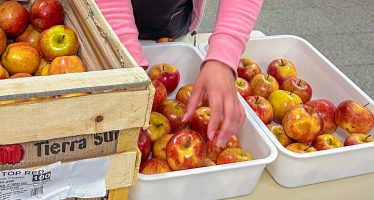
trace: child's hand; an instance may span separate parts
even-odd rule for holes
[[[237,90],[235,84],[235,78],[231,69],[223,63],[215,61],[207,61],[205,64],[195,84],[187,109],[185,117],[185,121],[189,120],[193,115],[195,110],[204,97],[208,99],[211,110],[211,115],[207,133],[210,140],[212,140],[217,130],[222,119],[223,119],[220,134],[217,138],[217,145],[220,147],[224,146],[229,139],[241,129],[245,119],[245,114],[237,96]]]

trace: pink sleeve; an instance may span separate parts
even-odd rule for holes
[[[138,31],[135,22],[131,0],[96,0],[97,3],[101,11],[113,29],[127,49],[137,62],[139,66],[148,66],[149,64],[144,55],[142,47],[138,39]]]
[[[223,63],[233,69],[236,74],[240,58],[245,49],[251,31],[255,23],[262,6],[263,0],[221,0],[217,17],[217,21],[213,32],[209,40],[209,50],[205,60],[215,60]]]

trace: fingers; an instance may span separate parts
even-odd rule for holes
[[[232,136],[239,132],[244,122],[245,116],[244,110],[235,95],[234,97],[228,98],[224,105],[224,119],[220,133],[220,134],[217,139],[217,146],[220,147],[224,147],[227,142],[229,141]]]
[[[209,97],[209,102],[211,110],[211,114],[210,116],[208,128],[207,132],[209,140],[213,140],[216,132],[220,123],[223,109],[223,97],[211,95]]]
[[[202,100],[205,94],[203,87],[199,84],[196,84],[194,88],[191,96],[188,102],[187,109],[186,107],[186,112],[182,120],[184,122],[185,122],[189,121],[192,117],[195,111],[199,104]]]

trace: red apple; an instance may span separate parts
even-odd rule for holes
[[[282,123],[285,132],[290,138],[294,139],[299,142],[303,143],[310,142],[314,141],[321,133],[323,126],[323,121],[319,114],[309,107],[305,105],[298,105],[285,114]]]
[[[302,101],[299,96],[293,93],[286,91],[282,90],[278,90],[274,92],[269,96],[268,100],[272,106],[274,112],[274,116],[273,120],[278,123],[282,123],[282,120],[285,114],[296,105],[302,104]]]
[[[48,67],[48,75],[64,74],[69,73],[78,73],[87,71],[87,68],[81,59],[77,56],[62,56],[54,59]],[[43,75],[43,70],[42,73]]]
[[[152,144],[151,138],[150,137],[146,132],[145,130],[141,130],[139,134],[138,141],[138,147],[142,154],[141,160],[142,162],[148,159],[151,152]]]
[[[0,56],[3,54],[6,48],[7,44],[7,37],[4,31],[0,28]]]
[[[267,126],[272,133],[282,145],[283,146],[285,147],[292,143],[292,140],[288,137],[283,128],[281,125],[276,125],[268,124]]]
[[[201,135],[204,139],[206,141],[208,140],[207,131],[211,113],[211,109],[208,107],[200,107],[195,111],[193,116],[190,121],[190,125],[191,129],[201,134]]]
[[[178,91],[176,96],[176,100],[186,105],[188,105],[188,102],[192,94],[193,86],[195,85],[191,84],[189,84],[182,86]],[[201,103],[197,106],[200,107],[202,106],[202,102],[199,102]]]
[[[273,76],[277,80],[280,85],[287,79],[291,77],[296,77],[297,75],[296,68],[294,64],[290,61],[286,59],[276,59],[271,62],[268,67],[267,73]]]
[[[216,142],[216,137],[215,138],[214,140],[209,140],[207,143],[207,154],[208,158],[212,160],[213,162],[217,162],[218,157],[222,151],[223,151],[228,148],[241,148],[240,142],[236,136],[232,136],[232,138],[228,141],[224,147],[217,147]],[[217,137],[218,133],[216,135]]]
[[[15,42],[25,42],[31,44],[34,48],[38,49],[38,45],[40,34],[41,33],[34,29],[32,25],[29,25],[25,31],[19,36],[16,38]]]
[[[38,68],[40,63],[40,59],[38,51],[33,47],[30,44],[22,42],[17,42],[19,43],[13,43],[9,45],[6,49],[6,50],[2,56],[1,62],[3,66],[10,74],[23,73],[34,74]]]
[[[252,89],[250,85],[249,86],[249,82],[242,78],[238,77],[235,82],[236,84],[237,89],[240,95],[245,98],[246,97],[250,96],[252,93]]]
[[[313,141],[312,146],[313,146],[318,150],[323,150],[332,149],[336,148],[343,147],[343,143],[335,136],[331,134],[323,134],[321,135],[320,135]]]
[[[272,122],[274,113],[273,110],[273,109],[269,101],[267,101],[264,97],[258,96],[250,96],[245,98],[246,101],[253,110],[262,121],[263,122],[266,124],[268,124]]]
[[[176,88],[178,85],[180,80],[180,76],[179,72],[176,67],[170,64],[163,63],[154,66],[149,70],[148,75],[149,76],[151,80],[158,80],[162,82],[166,88],[168,92],[168,94],[172,93]]]
[[[191,130],[181,130],[173,135],[169,141],[167,145],[166,151],[167,155],[167,160],[170,166],[174,170],[181,170],[201,167],[204,165],[204,161],[206,157],[206,144],[204,140],[199,133]]]
[[[162,103],[166,100],[167,96],[167,91],[165,87],[160,81],[156,80],[152,81],[152,83],[155,88],[155,93],[154,97],[152,110],[155,111],[160,107]]]
[[[32,24],[37,30],[42,31],[43,31],[52,27],[56,25],[63,25],[64,23],[64,9],[60,1],[58,0],[36,0],[32,5],[29,12],[30,18]]]
[[[31,77],[33,76],[27,73],[17,73],[13,75],[9,78],[15,79],[13,78],[22,78]]]
[[[221,153],[220,154],[217,159],[217,163],[218,165],[225,164],[240,162],[248,161],[253,160],[253,158],[250,154],[239,148],[227,148]]]
[[[315,100],[312,100],[305,104],[309,106],[313,109],[321,116],[324,122],[323,125],[322,133],[334,133],[337,128],[337,126],[335,122],[335,116],[336,108],[334,104],[328,100],[324,99],[319,99]]]
[[[1,79],[5,79],[9,78],[9,74],[7,70],[1,65],[1,62],[0,65],[0,81]]]
[[[163,115],[160,113],[156,112],[152,112],[150,116],[150,126],[147,130],[147,134],[150,136],[152,143],[154,142],[163,136],[170,133],[171,128],[169,120]]]
[[[166,134],[158,139],[154,144],[152,149],[152,153],[153,157],[157,158],[164,161],[167,161],[166,151],[166,147],[169,141],[173,135],[171,134]]]
[[[167,117],[170,122],[171,127],[174,132],[182,129],[186,127],[187,126],[186,122],[183,122],[182,120],[185,114],[186,110],[186,106],[178,101],[171,99],[166,99],[160,107],[159,111],[165,116]]]
[[[261,96],[267,99],[271,93],[277,90],[279,90],[279,85],[275,78],[268,74],[256,74],[252,79],[250,83],[253,93],[253,95],[256,95]]]
[[[68,26],[60,25],[56,25],[42,32],[40,36],[38,47],[40,52],[43,57],[50,61],[58,57],[65,56],[69,56],[76,55],[78,51],[79,47],[78,38],[74,30]]]
[[[296,153],[305,153],[316,152],[317,150],[317,149],[310,145],[303,143],[292,143],[285,147],[289,150]]]
[[[372,130],[374,126],[374,116],[372,112],[364,106],[363,106],[356,102],[351,100],[347,100],[339,104],[336,111],[335,116],[335,121],[338,126],[344,129],[350,133],[367,133],[371,131],[369,130]]]
[[[300,97],[303,103],[307,103],[312,97],[312,89],[310,85],[305,81],[301,79],[299,79],[295,77],[290,77],[283,82],[280,89],[294,93]]]
[[[148,160],[141,164],[140,169],[140,173],[148,175],[158,174],[170,172],[171,171],[170,167],[167,162],[163,161],[160,160],[156,158],[151,158],[153,159]]]
[[[350,134],[346,139],[344,143],[344,146],[349,146],[354,145],[367,143],[374,142],[374,138],[369,135],[368,135],[361,133],[353,133],[355,134]]]
[[[249,82],[250,82],[253,77],[258,74],[261,73],[261,67],[256,63],[252,60],[250,59],[244,58],[242,59],[241,59],[237,70],[238,74],[239,77],[243,78]]]
[[[26,30],[29,20],[29,15],[25,7],[16,1],[12,0],[13,1],[5,1],[2,3],[0,3],[0,28],[3,29],[7,36],[12,37],[16,37],[20,35]]]

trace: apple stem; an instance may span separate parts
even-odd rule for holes
[[[157,129],[158,128],[162,125],[164,125],[162,123],[160,124],[156,124]]]
[[[259,96],[257,96],[255,103],[258,104],[259,98]]]
[[[268,79],[270,75],[268,73],[266,78],[268,81]]]
[[[59,42],[60,43],[62,43],[65,37],[65,35],[63,35]]]
[[[281,60],[281,66],[285,65],[284,64],[284,63],[283,59],[279,59]]]
[[[371,103],[368,103],[363,106],[364,107],[365,107],[369,105]]]
[[[371,135],[368,135],[364,140],[365,143],[370,136],[371,138]]]
[[[297,85],[300,86],[300,84],[302,80],[300,78],[299,81]]]

